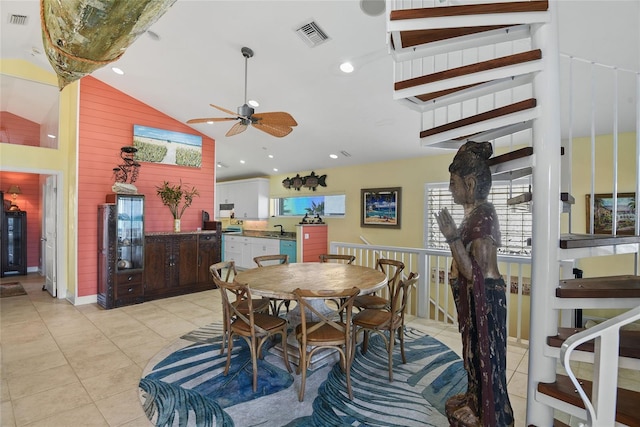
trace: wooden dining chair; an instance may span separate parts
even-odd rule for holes
[[[220,287],[223,292],[223,300],[230,319],[228,345],[227,357],[224,375],[228,375],[233,347],[233,338],[237,336],[243,338],[247,343],[251,353],[251,357],[253,373],[253,391],[257,392],[257,375],[258,371],[257,360],[263,358],[262,347],[268,338],[280,334],[283,343],[287,343],[287,321],[279,317],[257,312],[252,305],[256,300],[252,298],[249,287],[245,284],[237,283],[221,282]],[[229,299],[229,294],[236,294],[241,301],[247,301],[247,311],[240,310],[239,306]],[[292,372],[288,359],[288,354],[284,350],[283,357],[287,371]]]
[[[340,365],[346,376],[346,385],[349,398],[353,399],[350,374],[352,357],[351,322],[353,303],[354,299],[361,291],[356,287],[347,290],[337,291],[318,291],[299,289],[293,290],[300,310],[301,323],[297,326],[295,331],[299,350],[299,361],[297,373],[301,375],[301,384],[299,394],[299,402],[304,400],[306,377],[313,356],[319,349],[335,348],[340,354]],[[332,309],[325,304],[325,300],[342,301],[338,308]],[[346,320],[337,320],[341,318]]]
[[[405,267],[403,262],[391,259],[379,258],[376,264],[376,268],[386,274],[387,278],[387,293],[388,297],[385,297],[374,294],[361,295],[356,298],[353,305],[359,310],[363,310],[369,308],[384,308],[389,306],[391,297],[394,293],[396,285],[401,278],[401,274]]]
[[[352,334],[353,342],[353,349],[352,358],[355,357],[358,332],[363,332],[362,351],[363,354],[367,352],[370,333],[377,333],[383,338],[388,355],[388,360],[389,382],[393,381],[393,352],[397,333],[400,344],[402,363],[406,363],[406,359],[404,347],[404,335],[405,313],[411,291],[415,286],[419,278],[419,274],[411,272],[405,280],[400,280],[391,299],[391,303],[389,307],[383,308],[371,308],[363,310],[353,316],[352,323],[353,330]]]
[[[267,255],[257,256],[252,259],[257,265],[259,267],[263,267],[267,265],[289,264],[289,256],[286,254],[275,254],[273,255]]]
[[[252,259],[257,265],[258,267],[262,267],[272,265],[289,264],[289,256],[286,254],[275,254],[273,255],[267,255],[257,256]],[[270,305],[272,314],[278,316],[281,308],[284,304],[287,314],[289,312],[290,300],[270,299]]]
[[[227,291],[222,287],[223,283],[231,283],[237,274],[235,266],[235,261],[230,261],[225,261],[214,264],[209,267],[210,273],[213,278],[214,285],[218,287],[223,295]],[[223,337],[221,347],[220,354],[224,353],[225,346],[228,341],[228,337],[230,328],[231,316],[226,307],[225,301],[223,296],[222,302],[223,324]],[[252,310],[259,312],[267,312],[269,309],[269,299],[253,299],[251,306]],[[249,306],[248,301],[242,299],[242,295],[235,293],[235,298],[232,304],[236,305],[238,310],[246,314],[249,310]]]
[[[334,261],[338,262],[342,262],[346,264],[351,264],[355,261],[356,257],[354,255],[342,254],[319,254],[319,261],[324,263]]]

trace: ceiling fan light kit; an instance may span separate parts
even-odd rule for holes
[[[186,121],[188,124],[207,123],[211,123],[219,121],[237,121],[224,136],[228,137],[236,135],[245,131],[249,125],[250,125],[264,132],[276,137],[283,137],[292,132],[292,127],[297,126],[297,122],[289,113],[283,112],[268,112],[255,114],[255,109],[248,104],[247,97],[247,77],[248,59],[254,56],[253,50],[247,47],[242,47],[241,52],[245,60],[245,91],[244,104],[238,107],[236,113],[222,107],[212,104],[210,106],[230,115],[230,117],[197,118]]]

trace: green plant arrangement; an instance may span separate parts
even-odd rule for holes
[[[165,180],[162,186],[157,186],[157,193],[165,206],[169,207],[174,219],[179,220],[186,209],[192,204],[194,197],[199,196],[198,190],[194,187],[190,189],[183,187],[182,181],[178,184],[172,185]]]

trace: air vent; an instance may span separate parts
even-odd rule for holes
[[[28,18],[29,17],[25,15],[11,14],[9,18],[9,22],[10,24],[21,25],[27,25]]]
[[[310,47],[314,47],[327,41],[329,38],[325,32],[313,21],[312,21],[301,26],[295,30],[302,40]]]

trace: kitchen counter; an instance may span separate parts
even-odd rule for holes
[[[278,231],[256,230],[245,230],[241,232],[232,232],[222,233],[229,235],[243,236],[247,237],[266,238],[282,240],[296,241],[296,232],[286,232],[282,234]]]

